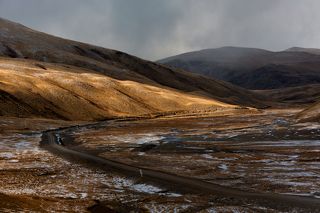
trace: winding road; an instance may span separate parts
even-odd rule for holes
[[[310,197],[289,195],[270,193],[247,192],[207,182],[194,178],[181,176],[160,171],[133,166],[116,161],[81,152],[70,149],[63,145],[68,143],[68,141],[62,141],[60,134],[65,133],[67,131],[79,131],[79,126],[71,126],[73,127],[62,128],[54,130],[50,130],[43,132],[42,137],[41,146],[53,153],[70,160],[87,164],[101,169],[107,171],[114,171],[127,176],[130,178],[138,178],[142,181],[148,182],[163,186],[168,190],[185,193],[212,194],[218,196],[238,199],[241,200],[249,200],[260,205],[270,207],[281,210],[291,208],[296,208],[303,209],[303,212],[320,212],[320,199]],[[99,123],[89,125],[93,127]]]

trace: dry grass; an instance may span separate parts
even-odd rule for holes
[[[320,104],[319,102],[307,108],[298,114],[298,119],[303,122],[319,122],[320,120]]]
[[[214,110],[218,107],[228,108],[236,106],[257,107],[266,107],[263,101],[254,93],[227,83],[179,70],[173,69],[117,51],[56,37],[30,29],[22,25],[2,19],[0,19],[0,56],[6,57],[0,60],[0,96],[1,100],[0,107],[0,115],[27,117],[41,117],[74,120],[95,120],[119,116],[134,116],[144,114],[196,110]]]
[[[259,95],[264,96],[267,101],[267,99],[274,103],[278,103],[279,105],[286,106],[286,105],[290,107],[297,106],[309,105],[318,101],[320,97],[320,84],[313,84],[309,85],[295,87],[291,87],[279,89],[265,90],[256,90],[255,92]]]
[[[160,112],[214,108],[221,107],[233,108],[234,106],[212,99],[181,92],[170,88],[153,86],[132,81],[124,80],[118,80],[90,71],[74,67],[68,68],[53,64],[37,63],[32,61],[11,59],[4,58],[0,60],[0,89],[1,93],[0,114],[8,116],[39,116],[51,118],[60,118],[72,120],[93,120],[119,116],[132,116]]]

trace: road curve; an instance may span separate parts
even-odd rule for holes
[[[296,208],[303,209],[303,212],[320,212],[320,200],[312,197],[299,196],[268,193],[248,192],[230,188],[207,182],[194,178],[186,177],[155,170],[133,166],[112,160],[81,152],[70,149],[64,146],[67,141],[61,141],[60,136],[61,132],[66,130],[71,131],[79,127],[71,127],[45,131],[42,135],[41,146],[46,149],[62,157],[78,162],[87,163],[91,165],[107,171],[111,170],[131,177],[135,177],[139,178],[143,181],[155,183],[155,184],[164,186],[169,190],[180,192],[187,192],[205,194],[212,194],[224,197],[227,197],[244,200],[249,200],[259,204],[281,210],[291,208]]]

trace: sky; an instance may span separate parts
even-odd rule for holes
[[[314,0],[0,0],[0,17],[15,21],[34,29],[51,34],[108,48],[120,50],[150,60],[155,60],[186,52],[209,48],[216,48],[224,46],[233,46],[254,47],[277,51],[295,46],[320,48],[320,0]]]

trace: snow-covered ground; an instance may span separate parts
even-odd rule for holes
[[[74,200],[83,200],[84,204],[97,200],[114,200],[126,202],[133,202],[147,196],[164,196],[172,199],[183,196],[172,192],[162,192],[166,190],[153,185],[141,183],[136,183],[135,180],[131,179],[111,173],[107,173],[99,170],[89,169],[80,165],[74,164],[60,158],[39,147],[39,143],[41,139],[41,134],[29,135],[15,133],[13,134],[0,134],[0,193],[16,196],[27,196],[61,200],[58,202],[68,202]],[[68,211],[75,208],[62,205],[59,207],[48,206],[48,209],[52,208],[52,212],[58,209],[62,211]],[[167,211],[171,208],[177,208],[173,206],[160,207]],[[149,208],[158,208],[160,204],[154,203]],[[77,209],[80,212],[84,211],[86,207]]]

